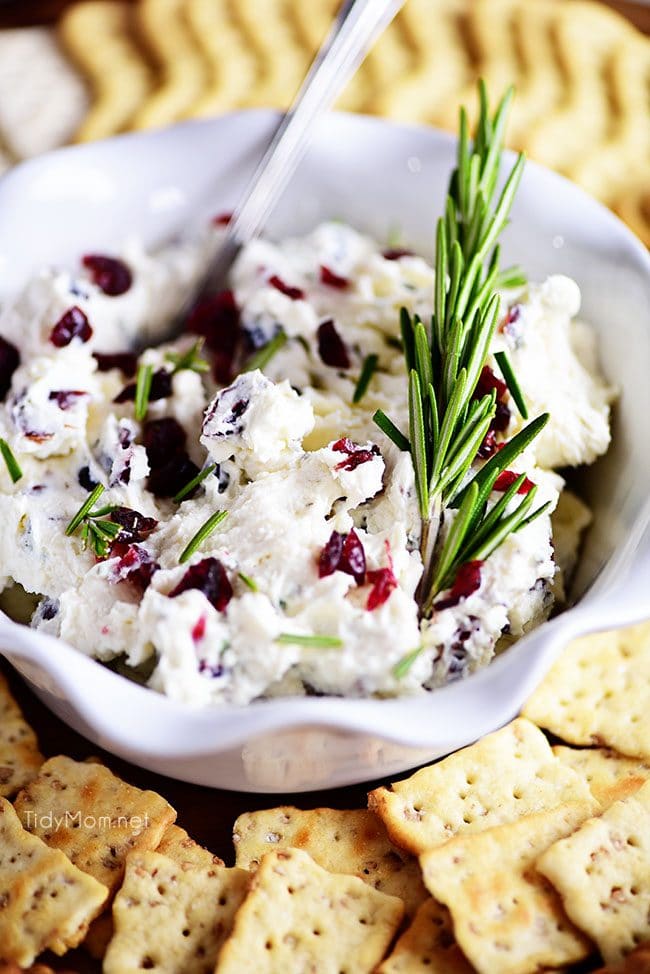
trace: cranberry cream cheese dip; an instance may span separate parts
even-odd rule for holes
[[[197,307],[179,339],[160,345],[175,310],[198,277],[223,220],[215,219],[201,240],[175,244],[151,255],[132,242],[120,256],[85,255],[76,268],[44,268],[0,314],[0,587],[16,584],[40,597],[31,624],[178,700],[197,706],[247,703],[262,697],[316,693],[360,697],[422,694],[486,665],[500,649],[544,620],[561,600],[590,511],[563,486],[565,468],[591,463],[608,449],[611,390],[599,371],[594,333],[580,318],[580,288],[561,273],[536,283],[499,268],[493,249],[506,209],[498,196],[472,237],[472,210],[463,186],[465,167],[476,157],[488,204],[496,187],[492,146],[460,142],[459,166],[433,264],[406,249],[389,249],[341,222],[324,223],[304,237],[276,242],[260,239],[242,249],[227,290]]]

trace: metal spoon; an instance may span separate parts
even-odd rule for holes
[[[307,148],[316,122],[332,105],[360,65],[367,52],[401,7],[405,0],[346,0],[306,76],[289,110],[283,117],[229,223],[227,231],[217,250],[210,258],[196,290],[188,297],[180,311],[179,318],[184,320],[191,309],[203,299],[223,289],[227,275],[241,248],[260,233],[270,213],[290,180]]]

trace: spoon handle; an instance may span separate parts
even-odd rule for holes
[[[316,121],[330,108],[360,65],[367,52],[401,7],[405,0],[345,0],[343,5],[288,111],[283,117],[232,217],[224,240],[208,267],[201,290],[203,294],[221,289],[225,277],[240,249],[261,231],[271,211],[290,180],[306,150]]]

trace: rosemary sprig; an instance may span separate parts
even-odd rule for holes
[[[5,463],[10,477],[13,483],[17,483],[22,478],[23,473],[8,443],[4,438],[0,438],[0,452]]]
[[[377,354],[372,353],[366,356],[364,360],[357,384],[353,396],[353,403],[358,404],[365,395],[367,391],[372,378],[377,368],[379,359]]]
[[[422,526],[420,547],[425,570],[417,593],[422,616],[430,615],[436,594],[452,583],[459,566],[466,561],[486,558],[508,535],[530,521],[535,488],[511,510],[517,486],[488,511],[488,499],[499,473],[518,457],[544,426],[549,416],[538,416],[477,471],[477,453],[496,415],[496,392],[478,397],[476,390],[501,313],[497,288],[524,283],[519,268],[500,272],[498,239],[506,223],[523,170],[524,157],[520,154],[498,195],[497,190],[506,120],[513,92],[510,88],[491,117],[485,85],[479,82],[480,113],[475,140],[470,143],[466,110],[461,109],[457,164],[450,180],[444,215],[438,220],[436,235],[434,314],[427,325],[403,308],[399,325],[408,379],[409,430],[408,437],[380,410],[374,416],[376,424],[400,449],[411,453]],[[523,417],[527,419],[526,403],[506,355],[497,360],[512,396]],[[453,516],[451,524],[441,541],[440,525]]]
[[[241,580],[250,590],[254,592],[258,592],[259,588],[256,582],[249,576],[239,570],[238,575]]]
[[[392,672],[394,677],[399,680],[404,678],[408,673],[417,659],[423,651],[424,646],[418,646],[417,648],[404,655],[394,666]]]
[[[210,516],[194,535],[181,554],[178,561],[182,564],[188,561],[205,540],[227,516],[228,511],[217,511]]]
[[[154,370],[152,365],[140,364],[137,371],[134,410],[135,419],[140,422],[144,420],[147,414]]]
[[[242,372],[248,372],[257,369],[262,370],[271,360],[280,349],[287,343],[287,333],[281,330],[265,345],[256,352],[250,357],[242,368]]]
[[[165,358],[174,365],[172,375],[183,370],[190,370],[199,373],[209,372],[210,366],[207,360],[202,357],[202,351],[205,339],[199,338],[183,353],[168,352]]]
[[[217,465],[216,463],[212,463],[203,469],[173,496],[173,503],[179,503],[183,500],[212,473],[216,469]]]
[[[513,368],[505,351],[500,351],[495,353],[495,358],[498,364],[509,391],[523,419],[528,419],[528,411],[523,394],[515,375]]]
[[[282,633],[276,637],[275,642],[282,644],[289,644],[312,648],[342,648],[343,642],[339,637]]]
[[[102,484],[97,484],[81,507],[69,522],[65,530],[65,534],[69,536],[73,534],[91,510],[101,495],[104,493],[105,489]]]
[[[106,489],[99,483],[93,490],[84,503],[66,526],[65,534],[71,537],[81,525],[81,536],[84,549],[91,546],[97,558],[105,558],[109,555],[112,542],[115,541],[122,529],[122,524],[106,519],[106,515],[111,513],[115,509],[115,505],[107,505],[98,510],[93,510],[94,505]]]

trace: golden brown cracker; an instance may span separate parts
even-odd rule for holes
[[[249,877],[245,871],[214,864],[208,868],[197,866],[182,867],[171,859],[156,852],[133,852],[128,857],[123,884],[113,903],[114,934],[106,953],[103,966],[104,974],[135,974],[148,969],[165,974],[212,974],[223,942],[231,932],[234,917],[245,895]]]
[[[423,854],[420,859],[426,884],[436,899],[445,904],[451,912],[456,940],[466,956],[480,974],[527,974],[544,966],[555,967],[580,960],[588,956],[591,950],[590,942],[572,924],[564,912],[561,899],[550,884],[533,868],[537,857],[553,843],[572,832],[590,814],[591,804],[582,802],[569,803],[479,833],[458,836],[444,845]]]
[[[416,854],[444,843],[457,834],[480,831],[570,801],[589,801],[596,807],[586,782],[555,758],[544,735],[528,721],[519,719],[479,741],[387,788],[382,787],[369,794],[369,805],[382,819],[392,840],[398,845]]]
[[[650,192],[647,177],[643,181],[629,185],[614,203],[614,208],[619,215],[646,246],[650,248]],[[645,164],[650,167],[650,158]]]
[[[201,49],[207,65],[207,79],[197,100],[188,112],[190,116],[200,117],[234,109],[243,104],[256,80],[258,67],[256,58],[232,13],[232,4],[227,0],[186,0],[186,18],[196,42]]]
[[[165,831],[160,842],[155,851],[170,858],[180,865],[193,866],[204,868],[225,865],[222,860],[194,841],[185,830],[174,824],[169,826]]]
[[[127,128],[134,115],[151,91],[153,84],[153,73],[134,37],[134,9],[131,3],[112,0],[85,0],[67,7],[59,21],[59,34],[67,51],[86,77],[91,88],[93,97],[88,113],[76,132],[75,140],[81,142],[108,137]]]
[[[5,677],[0,673],[0,796],[9,797],[13,795],[36,775],[44,760],[39,750],[36,735],[24,719],[21,711],[11,693]]]
[[[641,945],[625,957],[621,963],[599,968],[593,974],[650,974],[650,942]]]
[[[589,819],[572,835],[557,842],[541,855],[536,864],[538,871],[550,880],[561,895],[565,910],[574,923],[596,942],[606,963],[617,963],[638,944],[650,939],[650,782],[646,782],[634,795],[615,803],[598,818]]]
[[[397,941],[391,953],[377,969],[377,974],[439,974],[473,974],[473,969],[463,954],[455,940],[451,918],[448,909],[430,896],[420,907],[412,923]]]
[[[580,638],[567,647],[523,708],[523,715],[571,744],[607,746],[629,756],[650,760],[650,727],[647,716],[650,711],[650,623],[613,632],[601,633]]]
[[[249,893],[236,915],[233,932],[223,947],[218,966],[219,974],[238,974],[247,969],[260,974],[286,974],[290,971],[317,971],[321,974],[370,974],[382,959],[402,919],[403,907],[401,900],[379,892],[355,877],[330,873],[323,869],[301,850],[289,849],[270,853],[264,857],[251,881]]]
[[[60,955],[83,940],[89,923],[100,911],[108,895],[107,888],[74,866],[60,851],[51,849],[40,839],[25,830],[11,805],[4,798],[0,799],[0,960],[29,966],[43,950],[50,949]]]
[[[627,758],[610,749],[604,748],[588,748],[578,749],[559,745],[552,748],[556,757],[586,779],[592,793],[603,809],[639,790],[650,777],[650,763],[633,758]]]
[[[174,820],[176,813],[166,801],[154,792],[141,790],[124,782],[102,765],[77,762],[65,756],[58,756],[47,761],[41,768],[38,775],[16,798],[16,810],[26,829],[44,840],[50,847],[61,849],[77,867],[103,883],[113,892],[121,882],[126,856],[130,851],[153,849],[159,844],[166,829]]]
[[[265,853],[291,847],[304,850],[321,866],[330,872],[354,875],[378,890],[403,900],[407,916],[411,917],[428,894],[423,884],[417,860],[401,851],[390,842],[383,823],[370,811],[361,809],[345,811],[327,808],[304,811],[290,806],[241,814],[235,823],[233,834],[236,852],[236,864],[246,869],[256,869]]]

